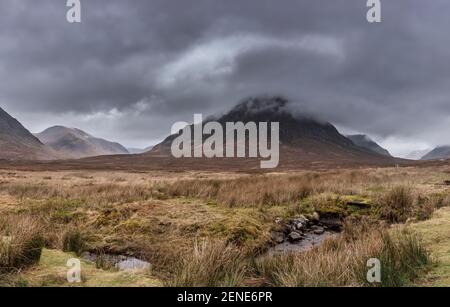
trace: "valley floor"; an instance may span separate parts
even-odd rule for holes
[[[433,167],[373,168],[351,170],[305,171],[265,174],[148,171],[144,172],[106,171],[0,171],[0,285],[21,286],[238,286],[246,285],[265,286],[371,286],[365,278],[366,260],[374,257],[382,259],[390,269],[380,285],[395,286],[417,284],[430,286],[450,284],[450,211],[447,207],[450,203],[449,186],[443,183],[450,178],[450,166]],[[302,254],[271,255],[265,252],[279,240],[294,221],[300,217],[311,219],[317,217],[342,221],[342,234]],[[151,263],[151,269],[124,271],[117,269],[109,259],[118,255],[140,259]],[[81,258],[83,270],[81,284],[67,284],[67,259]],[[389,225],[406,222],[419,236],[419,240],[412,234],[394,231]],[[36,254],[37,248],[42,248],[42,254]],[[96,255],[94,261],[85,255]],[[34,242],[43,242],[39,247]]]

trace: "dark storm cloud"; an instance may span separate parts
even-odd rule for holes
[[[65,20],[66,9],[64,0],[19,1],[5,0],[0,3],[0,104],[15,115],[34,131],[51,124],[79,125],[93,133],[132,145],[143,145],[164,137],[175,120],[192,120],[193,112],[214,113],[228,109],[244,97],[262,94],[281,94],[291,99],[295,109],[315,114],[347,130],[372,134],[392,145],[388,140],[396,139],[408,142],[413,139],[422,144],[450,143],[450,91],[449,20],[450,2],[444,0],[426,1],[382,0],[382,24],[367,24],[366,17],[366,0],[247,0],[243,1],[205,0],[182,1],[178,0],[82,0],[82,25],[69,24]]]

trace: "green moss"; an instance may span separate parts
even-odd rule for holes
[[[450,286],[450,208],[443,208],[438,210],[430,220],[425,221],[409,226],[419,234],[426,247],[431,253],[433,257],[436,261],[427,274],[416,283],[422,286]]]
[[[317,212],[322,216],[326,216],[343,217],[351,215],[369,215],[374,214],[370,197],[363,195],[344,195],[330,194],[318,195],[308,197],[300,201],[298,207],[298,212],[307,215]]]
[[[55,212],[51,214],[51,219],[52,223],[55,223],[68,224],[77,220],[81,220],[87,216],[83,212],[79,212],[75,211],[75,212],[67,210],[68,209],[60,209]]]
[[[154,227],[150,223],[150,221],[135,217],[129,219],[122,222],[113,229],[118,230],[130,232],[134,232],[151,233]]]

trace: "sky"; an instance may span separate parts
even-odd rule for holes
[[[0,5],[0,106],[16,118],[32,132],[38,132],[50,126],[61,125],[80,128],[96,136],[119,142],[129,147],[144,147],[154,144],[168,135],[173,124],[178,121],[193,122],[193,113],[218,114],[229,109],[246,97],[265,95],[281,95],[287,97],[298,110],[313,114],[336,125],[342,133],[363,133],[369,135],[396,155],[403,156],[412,151],[450,143],[450,17],[450,0],[382,0],[382,23],[370,25],[366,19],[366,0],[132,0],[81,0],[81,24],[69,24],[66,19],[66,0],[1,0]]]

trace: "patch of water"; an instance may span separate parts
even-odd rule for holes
[[[130,271],[137,270],[147,270],[151,268],[151,264],[149,262],[143,261],[139,259],[131,257],[128,257],[127,259],[119,261],[119,262],[115,264],[115,267],[120,270]]]
[[[267,253],[271,255],[276,254],[280,254],[290,252],[304,252],[322,244],[326,239],[334,237],[338,235],[337,233],[333,232],[325,232],[322,234],[308,233],[304,233],[304,238],[296,242],[292,243],[288,241],[278,244],[270,248]]]
[[[92,253],[86,252],[82,254],[82,258],[88,261],[96,263],[101,261],[104,267],[113,267],[119,270],[126,271],[136,271],[147,270],[151,269],[151,263],[132,257],[121,255],[105,254],[99,255]]]

